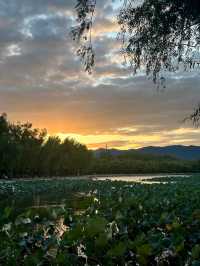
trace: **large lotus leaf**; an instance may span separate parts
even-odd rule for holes
[[[113,245],[113,246],[107,253],[108,256],[111,257],[119,257],[123,256],[126,251],[127,248],[126,243],[122,242],[120,242],[118,243]]]
[[[93,237],[105,231],[107,223],[107,220],[105,218],[101,217],[95,217],[93,218],[89,218],[86,223],[85,228],[85,232],[86,236],[91,237]]]
[[[96,238],[95,243],[95,247],[97,248],[101,248],[101,249],[106,247],[106,246],[108,243],[108,238],[107,233],[100,233],[98,237]]]
[[[195,245],[192,250],[192,258],[196,260],[197,259],[199,259],[200,261],[200,245]]]

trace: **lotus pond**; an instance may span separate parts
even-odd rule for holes
[[[0,265],[31,265],[35,266],[52,265],[70,265],[74,266],[81,265],[100,265],[104,266],[121,265],[182,265],[195,266],[200,265],[200,176],[180,177],[162,178],[156,177],[154,181],[161,183],[146,184],[130,182],[102,180],[77,180],[73,179],[16,181],[0,181]]]

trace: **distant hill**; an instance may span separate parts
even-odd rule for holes
[[[200,147],[198,146],[191,146],[173,145],[175,146],[157,147],[146,147],[139,149],[138,150],[138,151],[146,154],[165,155],[170,155],[175,157],[179,159],[190,160],[200,160]]]
[[[189,160],[200,160],[200,146],[186,146],[178,145],[174,145],[172,146],[159,147],[153,146],[145,147],[137,149],[123,150],[113,149],[109,149],[108,151],[111,155],[116,156],[127,153],[132,152],[146,154],[159,155],[163,155],[161,156],[167,155],[175,157],[178,159]],[[99,149],[94,151],[95,155],[95,156],[99,157],[100,155],[101,154],[107,150],[104,149]]]

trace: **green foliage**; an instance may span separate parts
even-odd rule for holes
[[[198,244],[194,246],[192,250],[192,258],[197,260],[200,259],[200,245]]]
[[[46,130],[41,130],[32,128],[32,124],[28,123],[22,124],[19,123],[15,124],[8,122],[6,114],[4,114],[0,116],[0,176],[17,177],[50,176],[79,175],[85,173],[90,163],[91,158],[91,154],[84,145],[80,144],[74,140],[66,138],[63,142],[57,137],[47,137],[47,133]]]
[[[6,207],[2,209],[0,219],[0,264],[5,265],[87,265],[118,266],[133,265],[189,265],[199,265],[200,255],[200,237],[199,233],[200,219],[200,180],[198,175],[188,178],[172,178],[165,184],[161,183],[148,185],[144,184],[120,182],[80,180],[66,180],[38,181],[30,182],[16,181],[20,188],[27,192],[34,193],[39,190],[41,194],[48,193],[56,187],[64,187],[66,195],[73,194],[73,199],[67,201],[63,208],[25,208],[18,214],[15,209]],[[87,202],[80,206],[81,213],[76,212],[81,195],[81,200]],[[43,186],[47,187],[47,191],[37,188]],[[62,193],[58,189],[56,193]],[[72,203],[77,200],[77,204]]]
[[[161,156],[142,154],[136,152],[130,151],[117,156],[112,156],[109,151],[100,153],[98,157],[93,156],[92,151],[88,151],[87,147],[79,143],[72,139],[67,138],[62,142],[59,137],[53,136],[47,137],[47,133],[46,130],[42,130],[34,129],[30,123],[20,124],[21,123],[12,124],[7,120],[7,116],[4,114],[0,116],[0,177],[5,177],[5,176],[17,178],[42,176],[42,177],[65,176],[76,176],[88,174],[118,174],[149,173],[163,173],[200,172],[200,165],[199,161],[184,161],[168,156]],[[14,193],[11,186],[10,193]]]
[[[103,174],[134,174],[142,173],[140,174],[159,173],[187,173],[187,172],[191,173],[200,172],[200,165],[198,161],[190,161],[180,160],[175,158],[171,156],[158,156],[150,154],[145,154],[134,152],[129,151],[121,155],[111,155],[108,150],[106,154],[103,152],[97,157],[92,160],[90,170],[89,168],[90,173]]]
[[[104,232],[107,224],[107,222],[104,218],[100,217],[94,217],[96,218],[92,218],[88,220],[86,225],[85,232],[86,236],[90,238],[92,238],[101,233]]]

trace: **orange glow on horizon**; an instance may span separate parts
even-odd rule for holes
[[[93,122],[92,118],[84,119],[83,120],[71,117],[63,117],[51,114],[44,116],[39,115],[34,116],[29,120],[26,119],[26,114],[22,114],[21,118],[17,119],[16,117],[9,114],[8,119],[14,122],[19,121],[23,122],[32,121],[33,123],[33,127],[43,129],[41,128],[46,128],[49,136],[58,136],[63,140],[68,137],[68,138],[72,138],[88,147],[88,149],[94,150],[95,149],[108,147],[109,149],[113,148],[126,150],[131,149],[135,149],[147,146],[163,146],[179,144],[186,145],[190,145],[194,142],[191,136],[190,138],[190,134],[199,134],[199,130],[192,128],[183,128],[173,129],[168,131],[162,130],[158,132],[152,133],[148,131],[147,127],[145,131],[141,125],[133,127],[125,127],[110,129],[107,121],[96,120],[96,123]],[[105,131],[106,126],[109,130]]]

